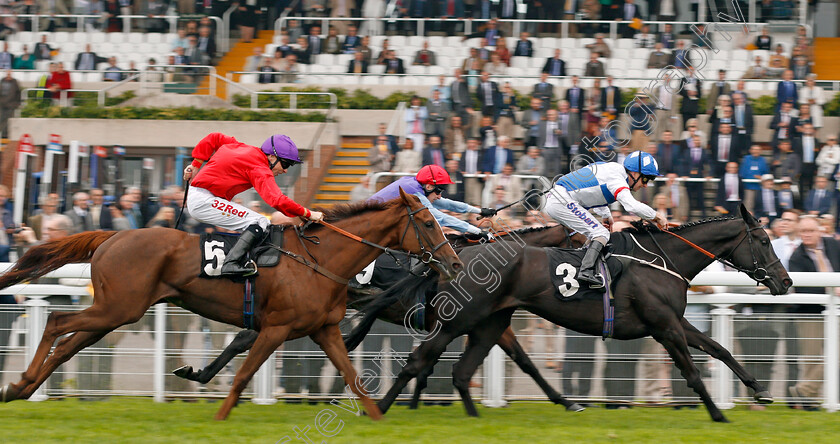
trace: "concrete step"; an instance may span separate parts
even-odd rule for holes
[[[354,151],[348,150],[343,150],[336,153],[336,157],[349,158],[366,158],[368,154],[366,150],[358,150]]]
[[[360,178],[364,175],[358,175],[354,176],[350,175],[343,175],[335,177],[326,177],[324,180],[325,183],[351,183],[356,184],[360,182]]]
[[[323,184],[319,187],[319,191],[326,192],[347,192],[347,193],[351,192],[355,185],[333,185]]]
[[[370,163],[366,160],[341,160],[335,159],[332,163],[333,166],[370,166]]]
[[[331,201],[345,201],[345,202],[350,200],[349,194],[335,194],[319,193],[315,195],[316,201],[320,200]]]
[[[328,170],[328,174],[333,175],[364,175],[368,174],[369,170],[365,169],[358,169],[348,168],[344,169],[340,168],[331,168]]]
[[[360,142],[346,142],[341,144],[341,149],[349,148],[364,149],[368,149],[374,146],[370,143]]]

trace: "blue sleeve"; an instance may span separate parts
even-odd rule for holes
[[[439,210],[421,193],[415,194],[420,200],[423,205],[427,207],[438,222],[442,226],[448,227],[463,232],[467,232],[477,234],[481,232],[479,228],[449,215],[443,213]],[[459,212],[479,212],[477,211],[467,211],[470,209],[478,210],[477,208],[458,202],[451,201],[447,199],[439,199],[434,203],[436,203],[442,200],[462,205],[460,208],[468,208],[465,210]],[[451,211],[458,211],[443,207],[439,207]]]
[[[480,213],[480,209],[465,203],[444,198],[440,198],[431,204],[435,207],[439,209],[450,211],[458,213],[473,213],[477,214]]]
[[[749,174],[750,164],[749,166],[750,160],[748,155],[744,160],[743,158],[740,168],[739,175],[742,179],[751,178]]]

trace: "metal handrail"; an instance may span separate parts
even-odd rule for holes
[[[98,20],[102,20],[102,15],[76,14],[0,14],[0,17],[23,18],[27,18],[31,19],[31,32],[35,33],[39,32],[39,20],[43,18],[49,19],[52,18],[69,18],[82,19],[77,21],[77,32],[85,32],[84,25],[88,19]],[[159,15],[154,15],[150,16],[144,15],[117,15],[116,18],[122,18],[127,25],[123,30],[124,33],[130,32],[131,26],[130,21],[133,19],[163,19],[169,21],[170,25],[170,32],[174,34],[177,30],[177,23],[181,16]]]

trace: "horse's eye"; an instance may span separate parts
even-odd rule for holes
[[[761,240],[762,245],[766,245],[765,246],[769,244],[769,240],[765,238]]]
[[[427,228],[431,228],[433,227],[433,223],[431,221],[427,221],[426,223],[425,221],[425,225]]]

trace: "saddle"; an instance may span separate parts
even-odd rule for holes
[[[549,275],[557,298],[561,300],[601,299],[605,292],[606,288],[592,288],[586,283],[576,279],[583,258],[586,252],[586,248],[576,249],[568,249],[552,247],[544,247],[545,251],[549,260]],[[618,258],[613,257],[610,251],[612,246],[608,243],[604,257],[599,263],[600,272],[612,290],[614,290],[615,281],[619,278],[623,270],[624,266]]]
[[[199,245],[202,259],[201,261],[199,277],[206,278],[221,278],[221,268],[225,258],[230,249],[237,241],[239,234],[231,233],[216,233],[208,234],[200,234]],[[276,266],[280,260],[282,253],[278,248],[284,248],[284,232],[287,226],[281,225],[272,225],[263,237],[248,255],[248,260],[253,260],[259,268]]]

